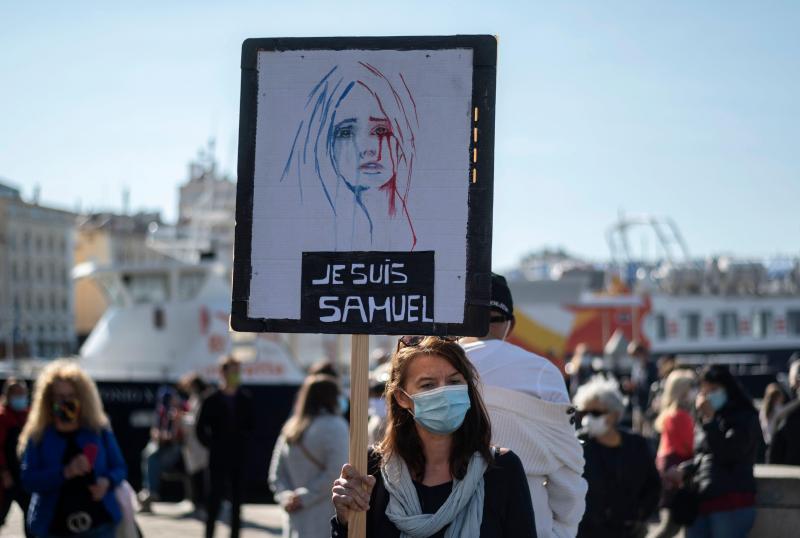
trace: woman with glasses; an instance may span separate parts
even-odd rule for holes
[[[20,436],[19,450],[23,451],[21,467],[21,482],[32,495],[27,522],[33,534],[37,536],[70,536],[113,537],[122,515],[114,493],[115,488],[125,479],[127,470],[117,443],[103,409],[96,385],[78,365],[71,361],[59,360],[47,366],[36,381],[33,401],[28,420]]]
[[[476,386],[476,375],[463,350],[455,341],[434,337],[403,337],[391,361],[390,377],[386,387],[387,427],[383,440],[369,451],[367,475],[361,475],[349,464],[344,466],[332,489],[332,500],[337,513],[332,522],[332,537],[346,537],[348,518],[351,512],[367,511],[367,536],[376,537],[536,537],[535,523],[526,476],[519,458],[510,451],[490,446],[491,433],[487,412]]]
[[[588,538],[640,538],[646,535],[648,518],[656,511],[661,491],[661,483],[654,459],[646,441],[642,436],[618,429],[618,423],[625,409],[623,398],[615,382],[601,378],[594,378],[579,388],[574,398],[581,424],[580,437],[584,444],[585,467],[584,476],[588,483],[585,514],[578,531],[578,536]]]

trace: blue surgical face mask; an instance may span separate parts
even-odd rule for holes
[[[714,410],[719,411],[727,403],[728,397],[726,392],[723,388],[719,388],[707,394],[707,399]]]
[[[9,404],[12,409],[16,411],[22,411],[28,408],[29,401],[28,397],[23,395],[24,396],[15,396],[9,398]]]
[[[452,433],[462,426],[465,416],[471,405],[467,385],[450,385],[411,395],[404,392],[414,403],[413,415],[416,422],[431,433],[443,435]]]

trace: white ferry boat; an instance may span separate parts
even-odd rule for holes
[[[551,359],[561,367],[582,343],[594,357],[607,355],[607,346],[615,332],[626,341],[639,340],[646,344],[653,355],[675,354],[688,363],[724,362],[731,364],[738,373],[749,378],[747,382],[755,397],[760,395],[766,383],[774,379],[776,372],[786,369],[786,362],[794,352],[800,351],[800,259],[740,260],[725,256],[696,261],[690,257],[676,225],[668,219],[639,217],[622,219],[609,230],[608,237],[612,255],[612,263],[594,264],[571,257],[560,251],[544,251],[530,257],[508,275],[515,301],[517,326],[510,338],[516,343]],[[649,230],[659,245],[660,259],[647,261],[631,252],[629,233],[635,226]]]

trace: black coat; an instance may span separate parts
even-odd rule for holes
[[[755,493],[756,487],[753,470],[759,448],[763,440],[757,413],[754,409],[747,407],[730,408],[726,406],[716,413],[712,421],[697,424],[695,435],[695,456],[691,463],[686,467],[702,500],[708,500],[732,493]]]
[[[254,410],[251,396],[245,391],[239,388],[233,397],[232,404],[221,390],[217,390],[207,397],[202,404],[197,421],[196,432],[199,442],[209,449],[210,463],[211,467],[222,465],[228,467],[246,464],[244,460],[250,433],[254,427]]]
[[[661,492],[661,480],[654,462],[654,457],[644,437],[627,431],[620,431],[622,442],[617,448],[606,447],[586,435],[581,436],[585,459],[584,476],[588,484],[585,513],[579,527],[578,536],[584,538],[623,538],[629,536],[639,536],[649,517],[657,508]]]
[[[767,453],[767,461],[771,464],[800,465],[800,404],[798,404],[780,421],[773,435],[771,444]]]
[[[484,505],[482,522],[480,530],[480,538],[500,538],[504,537],[525,538],[536,538],[535,522],[530,493],[524,469],[518,456],[509,451],[495,456],[495,460],[484,473]],[[380,468],[381,456],[370,449],[368,461],[368,472],[377,479],[370,498],[370,509],[367,513],[366,538],[395,538],[400,536],[400,532],[388,518],[385,513],[389,500],[389,494],[384,485]],[[340,525],[334,515],[332,519],[332,538],[342,538],[347,535],[346,526]],[[424,498],[419,498],[424,513],[434,513],[439,506],[427,506]],[[444,535],[446,527],[431,537],[436,538]],[[418,493],[426,486],[418,486]],[[443,486],[434,486],[437,490]]]

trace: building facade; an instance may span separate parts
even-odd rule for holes
[[[100,267],[140,267],[164,262],[166,256],[148,246],[148,236],[150,228],[157,227],[161,222],[160,215],[156,213],[139,213],[132,215],[122,215],[105,212],[83,215],[78,218],[74,255],[75,264],[92,263]],[[107,299],[98,284],[91,279],[80,279],[75,282],[75,302],[74,313],[78,342],[82,343],[88,336],[107,307]]]
[[[21,198],[19,190],[0,183],[0,359],[27,358],[50,358],[72,354],[76,351],[73,312],[73,285],[71,276],[75,222],[75,214],[26,202]]]

